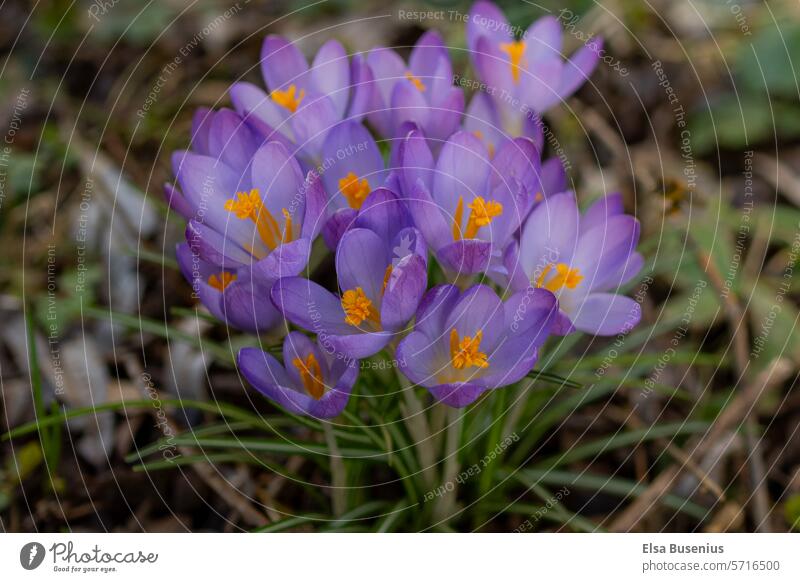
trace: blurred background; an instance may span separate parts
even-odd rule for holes
[[[463,20],[470,2],[249,1],[17,1],[0,3],[0,321],[0,433],[0,528],[4,531],[234,531],[242,530],[381,531],[426,529],[411,509],[390,513],[402,488],[387,464],[350,462],[361,486],[348,493],[348,513],[331,517],[328,464],[317,426],[288,417],[246,388],[231,362],[236,350],[253,339],[230,334],[195,304],[172,256],[184,224],[162,203],[162,184],[170,180],[169,153],[187,146],[194,107],[230,105],[226,88],[237,78],[261,84],[258,61],[262,38],[272,32],[296,39],[307,56],[333,35],[352,53],[387,44],[405,54],[425,29],[436,27],[451,47],[465,47]],[[487,476],[462,487],[458,504],[466,509],[436,529],[499,531],[786,531],[800,527],[800,420],[798,302],[800,232],[800,2],[736,0],[570,0],[500,3],[512,23],[523,28],[547,12],[562,18],[567,54],[592,34],[604,36],[608,56],[578,95],[545,116],[558,142],[549,141],[550,155],[562,155],[582,202],[618,189],[641,222],[646,271],[629,292],[643,305],[644,322],[627,337],[562,340],[549,372],[564,382],[533,382],[521,405],[495,421],[519,436]],[[466,51],[453,50],[454,70],[469,70]],[[483,402],[482,415],[501,409],[502,404]]]

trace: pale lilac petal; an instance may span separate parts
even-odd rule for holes
[[[496,44],[508,42],[513,38],[511,33],[512,29],[502,11],[492,2],[480,0],[473,4],[468,16],[466,31],[468,47],[471,53],[478,51],[478,40],[483,37]]]
[[[476,401],[488,388],[476,384],[466,383],[445,384],[441,384],[427,388],[438,402],[456,408],[464,407]]]
[[[393,122],[393,127],[397,128],[402,124],[406,122],[412,122],[423,128],[427,127],[428,123],[431,118],[431,113],[429,105],[422,93],[414,85],[410,80],[404,78],[397,82],[394,87],[390,101],[392,110]]]
[[[221,158],[227,165],[238,171],[243,171],[259,145],[259,141],[241,117],[231,110],[223,109],[214,115],[208,134],[208,150],[212,156]]]
[[[341,239],[336,252],[336,269],[339,285],[342,292],[355,289],[360,287],[371,301],[375,304],[379,304],[382,291],[385,271],[389,264],[387,246],[387,242],[370,230],[362,228],[354,228],[345,233]]]
[[[191,219],[194,215],[195,211],[191,204],[188,202],[179,190],[169,183],[165,183],[163,190],[164,198],[169,207],[187,220]]]
[[[254,257],[231,239],[225,237],[212,228],[192,219],[187,225],[185,237],[193,252],[214,264],[227,268],[233,269],[250,265],[255,262]]]
[[[301,188],[304,182],[302,171],[295,157],[290,154],[283,145],[278,142],[271,142],[264,145],[257,150],[253,158],[252,169],[252,186],[259,189],[262,201],[280,225],[284,223],[283,209],[287,210],[295,224],[300,224],[304,213],[304,198]]]
[[[556,58],[560,60],[562,57],[562,28],[560,23],[556,17],[548,15],[542,17],[537,20],[529,27],[524,36],[526,44],[525,56],[531,64],[535,66],[540,60]]]
[[[458,275],[470,275],[483,272],[487,269],[491,257],[492,243],[478,239],[464,239],[447,244],[437,249],[436,253],[443,267]]]
[[[422,233],[430,247],[437,250],[450,244],[452,237],[452,228],[445,219],[441,207],[433,199],[420,178],[416,184],[412,194],[405,199],[406,203],[415,225]],[[458,249],[449,250],[449,256],[457,260],[457,264],[464,262],[461,257],[465,251],[462,244]],[[468,262],[465,266],[474,266]],[[483,265],[481,257],[479,262]]]
[[[336,208],[343,208],[349,204],[340,192],[339,181],[352,172],[360,179],[367,179],[371,190],[381,186],[385,178],[384,163],[379,148],[369,132],[362,124],[354,121],[345,121],[338,124],[329,131],[322,148],[322,158],[328,162],[322,177],[326,190],[333,197]]]
[[[431,107],[426,128],[426,133],[435,144],[441,143],[456,131],[461,121],[464,108],[464,95],[462,89],[457,87],[451,87],[445,91],[445,96],[442,100]]]
[[[396,264],[387,283],[381,304],[381,321],[384,329],[398,329],[405,325],[413,316],[427,287],[427,266],[424,258],[417,255],[408,255]]]
[[[324,335],[351,333],[354,328],[345,323],[345,316],[339,298],[316,283],[299,277],[289,277],[278,280],[273,286],[270,295],[275,306],[293,323],[319,335]]]
[[[271,92],[277,89],[285,90],[291,84],[295,84],[302,88],[305,88],[305,79],[308,68],[308,64],[304,56],[293,42],[276,35],[270,35],[265,38],[261,52],[261,69],[266,85]]]
[[[351,82],[350,77],[350,67],[345,49],[337,40],[331,39],[321,46],[312,62],[311,77],[317,91],[328,96],[333,102],[339,118],[344,117],[348,102]]]
[[[453,285],[439,285],[430,289],[424,296],[421,301],[416,315],[415,330],[423,333],[432,338],[436,338],[443,332],[446,320],[461,295],[459,289]]]
[[[579,213],[573,193],[563,193],[545,199],[532,211],[523,228],[520,245],[520,263],[529,280],[536,277],[551,263],[569,263],[575,251],[578,228]]]
[[[301,238],[291,242],[279,245],[265,258],[257,262],[253,267],[254,275],[265,281],[274,281],[282,277],[290,277],[298,275],[303,272],[307,265],[310,256],[311,246],[309,239]]]
[[[350,358],[359,359],[369,357],[377,353],[385,347],[393,338],[394,334],[390,331],[372,332],[363,333],[356,330],[356,328],[352,328],[357,333],[339,335],[331,334],[324,339],[333,349],[338,354],[342,354]]]
[[[606,293],[592,293],[585,298],[577,312],[571,315],[572,322],[578,330],[588,333],[605,336],[614,335],[621,333],[626,333],[638,324],[641,318],[641,307],[637,302],[630,298],[624,296]]]
[[[599,38],[594,38],[583,47],[577,51],[565,62],[559,89],[559,93],[563,99],[569,96],[588,80],[599,62],[599,55],[603,45],[603,41]]]
[[[323,239],[330,250],[335,251],[338,246],[340,240],[346,231],[354,225],[359,211],[349,208],[340,208],[332,214],[323,225],[322,232]]]
[[[416,190],[418,180],[421,180],[427,193],[432,192],[435,161],[427,141],[419,129],[408,133],[401,145],[399,153],[401,172],[401,181],[403,185],[403,194],[408,197]]]
[[[456,329],[460,337],[467,336],[474,337],[478,331],[482,331],[481,351],[487,352],[492,350],[500,339],[505,327],[505,315],[503,302],[491,288],[482,284],[473,286],[462,294],[448,316],[443,330],[449,334],[452,329]]]
[[[277,326],[281,319],[281,315],[275,308],[268,298],[271,286],[260,283],[252,279],[248,280],[238,279],[226,287],[222,294],[223,304],[222,311],[229,322],[234,326],[244,331],[253,333],[261,331],[266,331]]]
[[[621,193],[612,193],[601,198],[592,204],[584,213],[581,218],[580,225],[580,232],[584,233],[595,227],[606,223],[611,217],[623,214],[624,210]]]
[[[448,53],[440,34],[436,31],[431,29],[424,33],[417,41],[409,58],[409,70],[417,77],[421,79],[424,84],[428,87],[431,80],[442,74],[448,78],[448,82],[452,84],[452,70],[440,69],[439,63],[443,60],[449,64],[449,58]]]

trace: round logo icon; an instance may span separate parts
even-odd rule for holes
[[[29,542],[23,546],[20,552],[20,562],[23,568],[27,570],[33,570],[40,566],[45,557],[45,549],[43,545],[37,542]]]

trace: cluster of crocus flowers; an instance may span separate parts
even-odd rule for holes
[[[519,40],[494,4],[478,1],[468,17],[467,38],[477,73],[497,92],[475,94],[465,113],[463,89],[455,86],[450,55],[438,32],[425,32],[405,60],[391,48],[379,48],[351,57],[335,39],[324,43],[310,64],[295,43],[271,34],[265,41],[260,65],[266,89],[241,81],[229,92],[235,110],[199,110],[194,117],[190,149],[172,154],[175,182],[164,189],[170,207],[187,219],[186,238],[176,249],[181,270],[208,311],[234,328],[283,341],[282,350],[241,349],[237,361],[244,377],[265,396],[292,413],[328,419],[341,413],[356,388],[361,358],[390,358],[407,381],[427,389],[436,401],[455,407],[467,406],[488,391],[518,382],[533,370],[548,336],[582,332],[605,336],[629,331],[640,319],[639,305],[618,290],[636,276],[644,263],[637,251],[639,222],[624,213],[620,195],[606,195],[581,214],[560,160],[541,158],[545,148],[540,113],[575,91],[597,65],[597,47],[587,45],[568,60],[561,55],[561,30],[554,18],[541,18]],[[514,110],[494,98],[502,89],[524,105]]]

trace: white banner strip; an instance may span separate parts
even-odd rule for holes
[[[789,580],[800,581],[800,536],[787,534],[341,534],[4,534],[0,536],[0,579],[12,581],[61,579],[146,580],[184,580],[188,576],[201,575],[200,580],[232,580],[231,576],[254,577],[264,580],[406,582],[410,579],[459,581],[524,580],[688,580]]]

